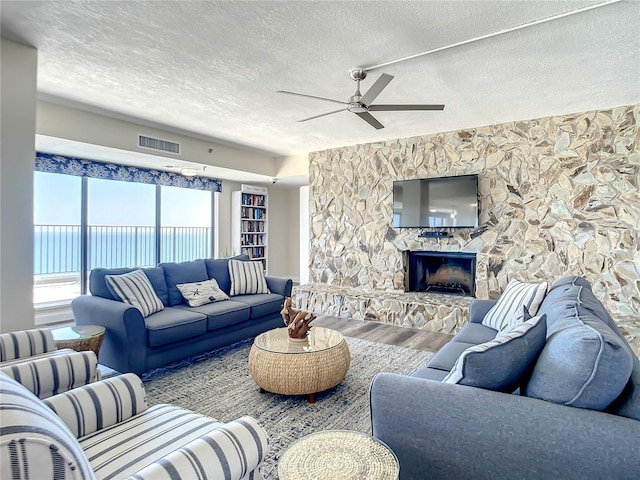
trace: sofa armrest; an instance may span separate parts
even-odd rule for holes
[[[596,411],[565,406],[541,400],[394,374],[382,373],[373,378],[370,394],[371,415],[373,435],[387,444],[399,458],[401,479],[480,478],[561,478],[565,479],[594,478],[632,479],[640,470],[640,421]]]
[[[497,300],[488,300],[474,299],[470,305],[469,312],[469,316],[468,323],[482,323],[483,319],[487,313],[495,304]]]
[[[54,355],[1,367],[0,370],[18,382],[41,399],[47,398],[90,383],[99,380],[98,362],[95,353],[91,351],[76,352],[71,350],[68,354]]]
[[[146,397],[144,387],[139,377],[134,374],[125,374],[103,380],[71,390],[44,400],[45,404],[59,416],[77,438],[85,436],[123,421],[145,411],[147,407]]]
[[[72,301],[71,306],[77,325],[100,325],[106,328],[105,336],[100,351],[100,363],[122,373],[133,372],[140,373],[146,371],[146,358],[147,332],[143,316],[137,309],[126,303],[97,296],[87,295],[81,295]]]
[[[246,416],[228,423],[202,436],[144,468],[129,478],[137,480],[171,480],[177,478],[223,478],[227,480],[238,480],[246,478],[263,479],[259,471],[250,478],[249,473],[257,470],[268,452],[268,439],[266,431],[256,420],[251,417]]]
[[[270,276],[265,276],[265,277],[269,291],[273,293],[281,294],[285,297],[290,297],[292,289],[293,284],[291,279],[282,277]]]

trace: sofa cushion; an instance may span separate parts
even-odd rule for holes
[[[175,307],[177,309],[200,313],[207,316],[207,331],[215,330],[247,321],[250,317],[250,309],[247,304],[230,300],[212,303],[196,307],[189,307],[183,304]]]
[[[491,340],[495,338],[498,332],[496,330],[478,323],[468,323],[462,327],[462,329],[454,336],[454,341],[472,344],[480,344]]]
[[[448,375],[448,371],[427,367],[416,370],[409,376],[431,380],[440,382]]]
[[[545,343],[546,339],[546,315],[542,315],[532,318],[504,333],[498,337],[485,343],[468,348],[460,355],[450,373],[443,379],[444,383],[458,384],[511,393],[518,387],[520,382],[529,372]]]
[[[204,334],[207,328],[206,316],[201,313],[194,311],[186,311],[180,308],[169,308],[145,318],[145,325],[147,330],[148,344],[151,348],[167,344]]]
[[[271,293],[266,294],[240,295],[234,297],[235,301],[244,303],[250,306],[251,311],[250,316],[251,319],[256,319],[268,315],[277,314],[283,309],[284,298],[282,295]]]
[[[546,313],[548,318],[547,341],[534,368],[530,379],[524,390],[524,395],[570,406],[600,410],[607,408],[622,392],[630,377],[633,366],[633,357],[629,345],[596,314],[598,301],[593,294],[588,282],[576,280],[555,285],[539,310]]]
[[[483,319],[481,324],[499,331],[524,322],[524,307],[526,307],[532,316],[536,315],[540,305],[544,298],[547,288],[547,282],[537,283],[525,283],[514,279],[510,281],[502,294],[501,294],[496,303],[487,313]]]
[[[151,283],[145,273],[141,270],[135,270],[129,273],[118,275],[105,275],[107,286],[115,298],[123,302],[131,305],[141,312],[142,316],[146,317],[154,313],[164,309],[164,305],[155,292]]]
[[[215,278],[219,286],[225,293],[229,294],[231,285],[228,264],[229,260],[249,261],[250,257],[247,255],[238,255],[230,258],[214,259],[204,259],[208,274],[208,278]]]
[[[80,438],[79,442],[88,458],[97,478],[114,478],[123,479],[135,474],[140,470],[206,433],[223,425],[218,421],[175,406],[162,404],[150,408],[144,412],[129,419]]]
[[[206,267],[204,260],[201,259],[193,261],[176,263],[161,263],[160,266],[163,270],[168,291],[168,306],[174,306],[184,303],[182,295],[176,285],[179,284],[199,282],[209,279]]]
[[[177,284],[176,286],[191,308],[214,302],[228,300],[229,296],[219,288],[218,284],[214,278],[200,282]]]
[[[90,272],[89,288],[92,295],[114,300],[119,300],[111,291],[106,284],[105,275],[119,275],[131,272],[140,268],[95,268]],[[163,269],[159,267],[153,267],[151,268],[145,268],[141,269],[147,276],[153,287],[156,294],[166,307],[168,304],[168,292]]]
[[[91,479],[95,478],[90,465],[78,441],[61,419],[40,400],[23,386],[8,376],[0,372],[0,382],[2,386],[2,459],[0,463],[0,478],[6,479],[15,478],[25,479],[66,478],[72,479],[81,478]]]
[[[463,351],[470,347],[474,346],[476,344],[455,341],[455,336],[453,340],[443,346],[431,359],[426,366],[434,369],[444,370],[448,372],[452,369],[456,361]]]
[[[235,260],[229,260],[229,271],[231,283],[230,292],[230,296],[250,294],[265,294],[270,293],[268,289],[264,274],[263,266],[262,262],[256,262],[250,261],[246,262]]]

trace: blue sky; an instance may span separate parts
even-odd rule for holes
[[[155,222],[155,186],[153,185],[90,178],[88,182],[88,220],[90,225],[126,225],[153,226]],[[34,183],[35,192],[34,205],[34,224],[75,225],[80,224],[81,177],[36,172]],[[209,226],[211,221],[211,192],[173,187],[162,187],[162,226]]]

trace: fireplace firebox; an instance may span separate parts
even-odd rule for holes
[[[405,277],[404,286],[406,292],[430,292],[466,296],[475,296],[475,282],[476,254],[465,252],[419,251],[405,251],[404,256],[404,271]]]

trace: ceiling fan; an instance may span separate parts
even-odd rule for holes
[[[350,76],[357,84],[356,91],[352,97],[346,102],[328,98],[282,90],[279,90],[278,93],[300,96],[342,104],[347,106],[337,110],[299,120],[299,122],[303,122],[325,116],[341,112],[346,110],[357,115],[378,130],[385,127],[369,112],[376,111],[403,111],[444,110],[444,105],[393,104],[371,104],[375,99],[389,83],[395,77],[383,73],[363,95],[360,92],[360,81],[365,79],[367,75],[366,70],[359,68],[350,70]]]

